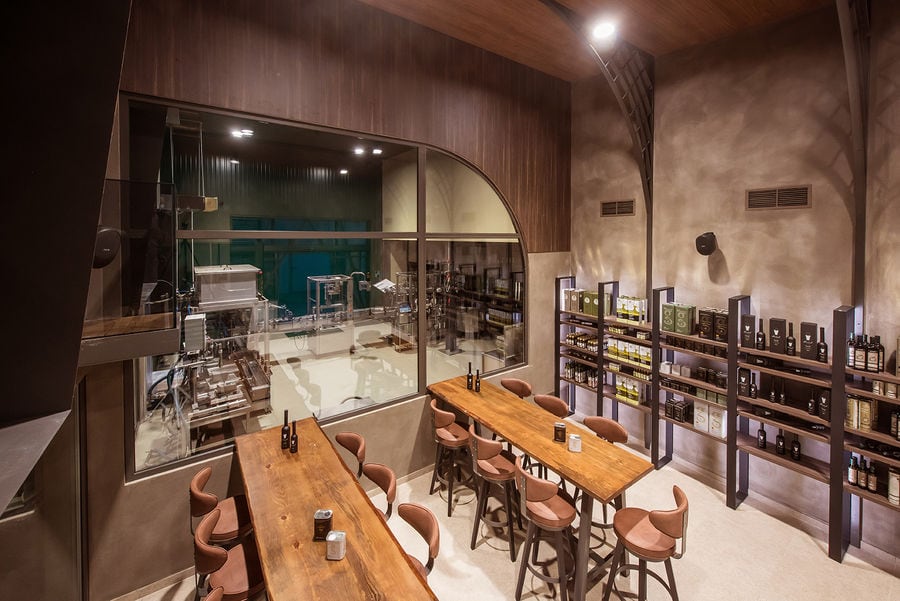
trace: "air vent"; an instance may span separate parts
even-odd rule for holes
[[[634,202],[633,198],[628,200],[602,202],[601,213],[602,216],[633,216],[635,212]]]
[[[783,209],[794,208],[810,207],[810,191],[811,187],[807,185],[778,188],[747,190],[746,195],[746,209],[751,210]]]

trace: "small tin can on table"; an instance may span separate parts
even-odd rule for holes
[[[554,425],[554,433],[553,438],[554,442],[566,442],[566,426],[564,422],[556,422]]]
[[[329,509],[319,509],[314,514],[314,541],[325,541],[328,534],[332,529],[332,520],[333,512]]]
[[[331,560],[339,560],[343,559],[346,553],[346,533],[343,531],[336,531],[329,531],[326,537],[326,559]]]

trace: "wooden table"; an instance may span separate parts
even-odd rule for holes
[[[430,394],[457,408],[479,423],[507,439],[515,446],[584,491],[581,498],[575,581],[575,601],[582,601],[586,593],[590,535],[594,499],[608,503],[653,469],[649,461],[599,438],[590,431],[567,421],[567,434],[580,433],[582,440],[582,453],[569,452],[566,444],[553,441],[554,423],[560,420],[548,412],[491,383],[482,381],[480,393],[467,389],[465,375],[428,386]]]
[[[299,452],[294,454],[280,448],[280,426],[236,438],[237,456],[242,474],[269,599],[275,601],[358,599],[394,599],[398,601],[436,599],[434,594],[410,562],[380,514],[313,418],[297,421]],[[325,541],[313,541],[313,514],[319,508],[333,510],[333,529],[346,531],[347,549],[345,559],[338,561],[325,560]]]

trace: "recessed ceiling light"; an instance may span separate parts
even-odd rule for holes
[[[616,25],[611,21],[602,21],[593,27],[592,32],[592,37],[596,40],[610,40],[616,33]]]
[[[239,163],[240,161],[235,159],[230,159],[229,162],[234,165],[240,164]]]
[[[252,129],[246,129],[236,130],[236,129],[231,131],[231,135],[237,138],[252,137],[254,133]]]
[[[248,137],[253,136],[254,132],[253,130],[249,129],[242,129],[240,130],[243,136]]]
[[[375,155],[381,155],[382,153],[382,149],[378,148],[373,148],[372,150],[372,154]]]
[[[356,146],[353,151],[355,155],[360,155],[364,154],[365,151],[363,147],[359,146]]]
[[[342,175],[346,175],[349,173],[348,169],[340,169],[339,173]]]

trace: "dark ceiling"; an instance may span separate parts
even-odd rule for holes
[[[572,81],[597,75],[599,70],[595,60],[581,38],[550,8],[541,0],[359,0],[367,4],[565,80]],[[650,54],[657,56],[730,36],[744,30],[772,23],[832,4],[831,0],[557,0],[560,4],[574,11],[588,23],[601,19],[611,19],[617,22],[620,37]]]

